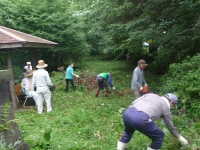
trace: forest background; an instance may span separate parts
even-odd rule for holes
[[[56,71],[58,66],[63,66],[67,67],[70,61],[81,64],[83,60],[84,56],[94,57],[103,54],[106,60],[126,60],[126,54],[130,53],[130,58],[127,64],[132,71],[140,58],[145,59],[149,65],[147,70],[154,77],[156,77],[155,83],[151,83],[151,90],[157,93],[162,94],[169,92],[177,94],[180,100],[178,108],[184,110],[184,114],[187,119],[195,123],[195,127],[200,127],[199,119],[200,113],[200,107],[199,103],[200,97],[200,91],[199,77],[200,71],[199,63],[200,57],[199,53],[200,41],[200,1],[193,0],[189,1],[185,0],[175,0],[171,1],[165,0],[105,0],[45,0],[0,0],[0,25],[43,38],[58,43],[57,47],[47,50],[37,49],[36,54],[36,60],[43,59],[49,65],[48,72]],[[26,62],[32,60],[29,51],[19,51],[17,50],[12,52],[15,78],[19,76]],[[0,52],[0,69],[6,69],[6,58],[4,52]]]

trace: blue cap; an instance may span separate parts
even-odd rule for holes
[[[178,100],[177,96],[171,93],[168,93],[163,96],[165,97],[174,103],[176,108],[177,108],[177,104]]]

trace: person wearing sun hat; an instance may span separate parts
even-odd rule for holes
[[[25,93],[31,97],[33,97],[34,100],[37,107],[38,95],[34,90],[32,83],[33,72],[34,74],[35,70],[26,70],[26,72],[24,72],[24,77],[21,82],[21,87],[25,89]]]
[[[148,65],[145,60],[141,59],[138,61],[138,65],[134,70],[132,75],[131,90],[133,90],[135,99],[136,99],[143,95],[143,93],[139,91],[142,91],[143,89],[144,84],[146,87],[147,85],[147,84],[144,77],[144,73],[143,69],[144,70],[147,65],[148,67]]]
[[[131,140],[132,136],[136,130],[140,132],[148,137],[152,140],[152,144],[147,147],[147,150],[158,150],[162,145],[162,144],[164,137],[164,132],[153,122],[156,120],[162,118],[167,127],[171,134],[175,137],[180,141],[182,145],[186,145],[189,143],[188,142],[185,138],[180,135],[176,129],[173,124],[172,117],[170,110],[171,109],[175,106],[177,105],[178,99],[175,94],[169,93],[165,94],[164,96],[160,96],[156,94],[149,93],[149,94],[144,95],[133,101],[131,105],[124,112],[123,116],[123,120],[125,128],[124,132],[120,140],[118,141],[117,146],[117,150],[125,150],[126,144]]]
[[[44,100],[45,100],[47,108],[47,112],[48,112],[52,111],[51,100],[51,93],[49,89],[49,87],[53,87],[53,83],[52,83],[48,73],[45,69],[48,65],[42,60],[38,60],[38,65],[35,67],[39,69],[38,70],[34,72],[33,77],[33,87],[36,88],[36,92],[37,92],[39,96],[38,101],[38,112],[40,115],[43,111],[43,104]]]

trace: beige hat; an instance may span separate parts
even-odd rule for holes
[[[26,70],[26,73],[25,71],[24,76],[28,77],[29,76],[34,75],[32,74],[36,71],[34,70]]]
[[[36,68],[44,68],[48,66],[48,64],[44,64],[46,63],[42,60],[39,60],[38,62],[38,66],[37,64]]]
[[[145,66],[149,66],[148,65],[145,60],[141,59],[138,61],[138,65],[142,65],[141,64]]]

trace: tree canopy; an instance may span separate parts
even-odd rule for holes
[[[135,61],[141,58],[147,59],[152,64],[152,68],[156,68],[155,71],[164,73],[168,68],[170,63],[179,62],[183,60],[188,56],[193,56],[199,52],[199,48],[200,9],[199,11],[200,2],[192,0],[191,1],[181,0],[171,1],[163,0],[159,1],[155,0],[112,0],[108,1],[104,0],[87,0],[83,1],[75,0],[21,0],[17,1],[11,0],[2,0],[0,3],[1,8],[0,13],[0,24],[24,32],[59,43],[59,45],[48,51],[48,53],[41,51],[38,54],[38,58],[43,58],[53,60],[59,65],[66,61],[73,60],[81,60],[82,56],[86,54],[93,54],[104,53],[111,58],[119,59],[125,56],[129,51],[132,61]],[[149,50],[144,49],[144,42],[149,43]],[[47,56],[53,56],[50,58]]]

